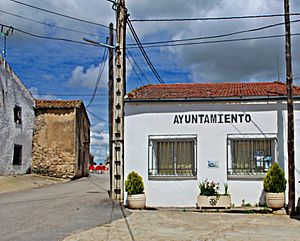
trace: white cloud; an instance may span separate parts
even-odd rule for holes
[[[102,68],[102,64],[97,65],[99,66],[92,65],[88,68],[86,69],[82,66],[78,66],[74,68],[68,81],[69,86],[74,87],[83,87],[85,88],[94,89],[96,85],[98,79],[100,75],[100,68]],[[108,78],[107,63],[104,63],[105,65],[104,69],[102,73],[98,87],[98,89],[105,88],[107,88]]]
[[[177,63],[178,68],[188,71],[190,79],[197,82],[228,81],[250,81],[254,79],[258,81],[265,80],[273,81],[277,79],[277,68],[276,64],[278,55],[281,68],[284,69],[284,38],[273,38],[273,39],[242,41],[237,42],[208,44],[174,47],[160,48],[161,51]],[[211,1],[199,0],[194,0],[187,2],[183,0],[169,0],[161,1],[155,4],[149,0],[141,1],[133,0],[127,3],[131,13],[131,18],[182,18],[232,16],[255,15],[284,13],[283,1],[277,0],[264,1],[256,0],[215,0]],[[177,39],[210,36],[216,35],[265,26],[271,24],[283,22],[283,17],[263,19],[262,18],[256,19],[209,21],[173,22],[169,23],[161,22],[152,22],[145,23],[133,22],[135,29],[143,42],[148,42],[171,39]],[[241,34],[230,37],[215,39],[216,40],[235,38],[242,38],[280,34],[284,34],[284,25],[246,34]],[[298,66],[300,61],[298,48],[293,47],[293,56],[294,66]],[[291,12],[296,12],[299,7],[299,1],[293,1],[290,8]],[[154,65],[159,66],[163,71],[165,63],[160,59],[155,59]],[[292,23],[292,32],[297,33],[300,29],[300,23]],[[295,74],[300,74],[299,70],[294,67]],[[299,37],[293,37],[295,44]],[[146,50],[150,52],[151,48]]]

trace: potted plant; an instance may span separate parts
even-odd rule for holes
[[[209,182],[207,178],[205,180],[199,183],[200,194],[197,198],[197,207],[201,209],[204,208],[230,208],[231,198],[231,197],[228,191],[228,185],[226,182],[224,185],[225,194],[220,194],[219,191],[219,183],[217,183],[213,181]]]
[[[283,207],[284,205],[285,199],[285,195],[284,193],[286,189],[286,182],[287,182],[285,178],[284,172],[278,163],[273,163],[271,167],[268,171],[264,179],[263,184],[266,200],[267,206],[274,209],[279,209]]]
[[[144,208],[145,206],[146,200],[146,196],[144,192],[144,184],[141,176],[137,173],[133,171],[129,173],[125,182],[125,191],[126,191],[128,195],[127,199],[128,203],[128,207],[133,209],[137,209]]]

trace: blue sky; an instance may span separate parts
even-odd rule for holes
[[[108,140],[107,117],[107,63],[100,63],[105,49],[96,47],[62,41],[56,41],[36,38],[19,32],[15,30],[12,35],[7,38],[7,48],[6,59],[36,98],[51,99],[82,99],[87,106],[95,87],[100,65],[105,64],[103,73],[96,96],[88,109],[92,127],[91,131],[92,151],[97,162],[103,161],[106,155]],[[284,46],[284,38],[272,38],[263,40],[253,40],[225,43],[191,45],[187,46],[144,48],[165,83],[192,82],[265,81],[272,81],[277,80],[279,71],[280,80],[284,81],[285,77]],[[166,0],[162,1],[154,0],[127,0],[126,2],[130,19],[214,17],[251,15],[272,14],[283,13],[283,0],[189,0]],[[0,23],[31,33],[50,37],[70,39],[78,41],[87,38],[104,43],[108,34],[108,29],[94,25],[76,21],[51,14],[16,3],[10,0],[0,0]],[[264,19],[246,19],[218,21],[152,22],[132,22],[141,42],[149,42],[210,36],[250,29],[283,22],[283,17]],[[19,0],[22,2],[63,14],[108,26],[111,21],[115,24],[115,13],[112,7],[112,3],[106,0],[91,0],[87,1],[71,0]],[[158,82],[148,67],[138,49],[134,48],[128,48],[134,59],[128,55],[139,77],[139,79],[127,60],[127,92],[146,83],[157,84]],[[293,71],[295,79],[295,84],[300,84],[300,52],[299,47],[300,37],[296,36],[293,39]],[[284,34],[284,25],[250,33],[237,35],[221,39],[256,37],[268,35]],[[89,34],[79,33],[48,26],[7,14],[2,11],[21,16],[45,23],[84,32]],[[290,9],[292,13],[300,13],[300,0],[290,0]],[[300,21],[292,24],[292,33],[300,33]],[[128,29],[127,43],[132,43],[132,38]],[[3,36],[0,40],[0,48],[3,49]],[[292,20],[300,19],[300,16],[292,16]]]

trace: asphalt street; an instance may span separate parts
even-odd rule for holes
[[[0,240],[5,241],[46,241],[61,240],[71,234],[87,230],[105,224],[110,223],[114,220],[124,217],[127,213],[118,204],[111,201],[108,196],[109,180],[108,174],[93,174],[90,177],[59,184],[49,186],[38,189],[32,189],[16,192],[0,194]]]

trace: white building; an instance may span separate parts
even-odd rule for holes
[[[32,139],[34,119],[34,99],[24,85],[5,60],[0,55],[0,175],[19,174],[24,174],[31,168],[32,146]]]
[[[227,83],[205,84],[180,84],[152,85],[144,86],[129,93],[125,101],[125,146],[124,175],[125,179],[130,171],[134,170],[142,176],[145,184],[145,191],[147,195],[147,206],[168,206],[195,207],[199,193],[198,183],[206,179],[220,183],[222,193],[224,183],[228,184],[233,203],[238,207],[242,202],[254,204],[264,203],[263,184],[263,177],[273,162],[278,162],[288,178],[287,151],[287,128],[286,89],[285,84],[278,82],[262,82],[258,83]],[[300,198],[300,148],[300,88],[294,86],[295,151],[296,199]]]

